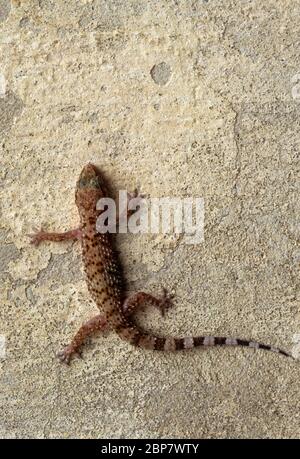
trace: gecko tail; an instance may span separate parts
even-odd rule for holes
[[[260,343],[255,341],[229,337],[207,336],[176,338],[170,337],[162,338],[146,335],[141,335],[135,344],[140,347],[160,351],[172,351],[192,349],[196,347],[228,346],[240,347],[247,347],[255,349],[262,349],[283,355],[295,359],[293,355],[279,348],[273,346]]]
[[[273,346],[260,343],[255,341],[236,338],[227,337],[209,336],[199,336],[201,337],[183,338],[180,344],[184,349],[191,347],[197,347],[202,346],[206,347],[211,346],[220,346],[247,347],[255,349],[261,349],[284,355],[284,356],[294,358],[293,355],[279,348]]]
[[[239,347],[246,347],[256,349],[260,349],[269,351],[289,357],[297,360],[296,356],[293,355],[282,349],[269,345],[264,344],[251,340],[230,337],[212,336],[185,337],[181,338],[169,337],[159,337],[142,331],[134,326],[121,325],[116,330],[120,337],[135,346],[145,349],[169,352],[192,349],[196,347],[230,346]]]

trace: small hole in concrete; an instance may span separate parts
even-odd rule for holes
[[[152,78],[155,83],[159,85],[166,85],[169,80],[170,80],[171,74],[171,70],[170,66],[166,63],[162,62],[153,66],[150,72]]]

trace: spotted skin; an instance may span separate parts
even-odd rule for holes
[[[88,163],[81,172],[76,188],[76,203],[80,217],[80,228],[62,233],[48,233],[42,230],[30,235],[32,243],[36,245],[45,240],[58,242],[68,239],[77,239],[81,240],[83,261],[86,274],[88,290],[101,313],[82,325],[69,345],[64,348],[58,355],[59,359],[65,363],[69,363],[73,355],[79,355],[81,347],[87,337],[99,330],[109,329],[114,331],[124,340],[135,346],[151,350],[170,352],[180,350],[187,350],[201,346],[205,347],[218,346],[240,346],[267,350],[291,357],[289,353],[275,347],[247,340],[227,337],[207,336],[177,338],[171,337],[157,337],[141,329],[134,323],[133,314],[138,308],[146,304],[152,305],[158,308],[163,315],[168,308],[172,306],[173,297],[164,290],[163,295],[159,298],[143,292],[136,293],[129,297],[125,295],[126,287],[117,252],[114,248],[112,236],[110,233],[103,234],[96,231],[96,220],[102,211],[96,210],[96,203],[100,198],[108,196],[102,176],[96,167]]]

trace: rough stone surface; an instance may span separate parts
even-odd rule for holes
[[[0,360],[0,437],[187,437],[299,437],[300,431],[300,364],[271,353],[236,349],[214,349],[166,355],[133,349],[113,334],[93,338],[84,349],[84,360],[75,360],[70,367],[62,367],[54,356],[81,323],[97,311],[88,296],[76,242],[32,248],[25,235],[41,225],[62,230],[76,226],[77,214],[74,202],[74,184],[83,165],[90,160],[100,166],[111,180],[113,189],[138,187],[153,196],[199,196],[205,199],[205,243],[194,246],[185,245],[181,238],[159,235],[122,235],[119,242],[130,288],[157,291],[164,285],[177,295],[177,304],[164,320],[150,309],[138,319],[146,326],[160,333],[239,335],[296,350],[300,339],[299,268],[299,187],[300,109],[299,4],[282,0],[258,1],[206,1],[137,1],[132,0],[0,1],[1,74],[5,76],[6,88],[0,99],[1,304],[0,334],[5,337],[7,358]],[[166,84],[156,84],[150,70],[165,62],[172,74]]]
[[[10,12],[11,6],[11,1],[9,0],[0,0],[0,23],[6,20]]]
[[[11,92],[7,94],[3,90],[3,95],[0,99],[0,134],[2,139],[10,129],[14,122],[15,118],[19,116],[22,110],[23,105],[21,100],[17,96]],[[6,85],[4,83],[2,87],[6,89]]]

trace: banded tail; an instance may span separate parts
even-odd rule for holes
[[[236,338],[213,336],[183,337],[185,338],[163,337],[158,337],[141,331],[134,327],[125,328],[121,327],[117,331],[120,337],[128,341],[135,346],[147,349],[159,351],[165,351],[170,352],[174,351],[191,349],[195,347],[224,346],[239,346],[265,350],[284,355],[287,357],[295,358],[293,355],[279,348],[273,346],[260,343],[255,341]]]

